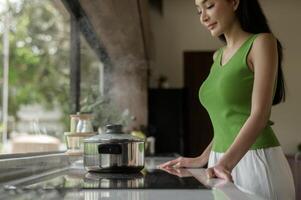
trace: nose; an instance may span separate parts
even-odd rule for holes
[[[203,23],[209,20],[209,17],[206,11],[203,11],[200,18],[201,18],[201,22]]]

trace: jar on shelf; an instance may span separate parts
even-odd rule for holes
[[[76,128],[76,132],[79,133],[94,132],[92,124],[92,115],[90,114],[82,114],[78,115],[78,120]]]

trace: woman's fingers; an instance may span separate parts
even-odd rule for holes
[[[174,168],[191,167],[195,167],[194,159],[192,158],[178,157],[178,158],[167,162],[160,165],[159,164],[159,168],[173,167]]]
[[[215,169],[214,171],[217,177],[220,178],[224,179],[225,180],[233,182],[232,177],[230,173],[228,171],[224,170]]]
[[[168,173],[175,175],[178,175],[176,174],[177,172],[172,168],[162,168],[160,169]]]
[[[207,178],[214,178],[215,176],[215,174],[213,168],[209,168],[206,170],[207,174]]]
[[[178,158],[167,162],[160,165],[159,166],[160,168],[171,167],[177,164],[178,163],[179,163],[180,158]]]
[[[215,166],[215,167],[209,168],[205,171],[207,172],[207,177],[210,178],[215,178],[215,177],[223,179],[227,181],[229,181],[233,182],[232,176],[230,172],[225,169],[221,169]]]
[[[174,165],[173,166],[174,168],[178,168],[182,167],[181,164],[181,162],[178,162]]]

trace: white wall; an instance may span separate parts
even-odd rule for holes
[[[218,39],[212,38],[208,31],[203,28],[200,23],[193,0],[163,0],[163,17],[156,11],[152,10],[150,14],[154,45],[154,57],[151,64],[151,86],[156,87],[156,80],[160,74],[165,75],[168,77],[170,87],[175,88],[179,88],[183,87],[183,51],[188,50],[214,50],[223,45]],[[300,132],[301,119],[300,115],[301,111],[301,95],[300,91],[301,67],[301,57],[300,53],[301,43],[301,28],[300,24],[301,18],[301,2],[297,0],[261,0],[261,3],[274,33],[282,43],[284,50],[284,71],[287,88],[287,101],[280,105],[273,107],[271,119],[275,122],[274,129],[286,153],[294,153],[297,149],[297,144],[301,142],[301,130]]]

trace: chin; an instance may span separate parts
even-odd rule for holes
[[[211,31],[211,36],[214,37],[219,37],[221,34],[220,33],[212,32]]]
[[[217,30],[214,30],[210,31],[210,32],[213,37],[218,37],[223,34],[221,31]]]

